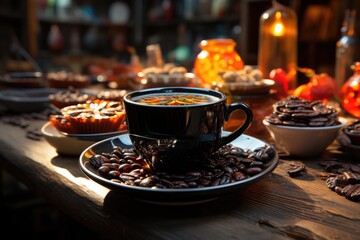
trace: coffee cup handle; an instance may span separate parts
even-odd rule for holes
[[[229,134],[229,135],[221,137],[221,138],[218,144],[217,148],[219,148],[231,142],[237,138],[247,130],[247,129],[250,125],[253,119],[253,113],[251,109],[247,104],[243,103],[234,103],[226,107],[224,113],[224,117],[225,121],[228,121],[230,115],[233,111],[237,110],[241,110],[245,113],[246,117],[245,122],[239,127],[234,131]]]

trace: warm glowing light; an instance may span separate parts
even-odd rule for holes
[[[202,59],[206,59],[208,56],[209,55],[208,52],[203,51],[198,54],[198,58]]]
[[[353,82],[351,82],[350,85],[355,91],[359,91],[360,87],[359,89],[359,83],[355,81]]]
[[[224,80],[219,76],[219,72],[229,70],[239,70],[243,68],[243,62],[241,58],[235,49],[236,43],[231,39],[208,39],[200,42],[201,52],[197,56],[194,65],[194,71],[196,75],[200,78],[204,85],[215,86],[214,84],[220,83]]]
[[[282,22],[278,22],[274,24],[273,31],[273,35],[276,36],[281,36],[283,35],[285,30],[284,27],[283,23]]]
[[[281,36],[283,35],[285,30],[284,25],[281,20],[282,15],[279,11],[275,13],[275,17],[276,21],[273,26],[273,31],[272,31],[274,36]]]

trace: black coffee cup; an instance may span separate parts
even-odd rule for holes
[[[226,106],[226,96],[222,93],[218,91],[201,88],[183,87],[166,87],[162,88],[156,88],[144,89],[128,93],[123,97],[127,121],[126,120],[129,136],[134,147],[137,152],[144,157],[149,166],[156,171],[181,171],[199,168],[210,155],[221,147],[229,143],[240,136],[251,124],[253,116],[251,108],[247,104],[241,103],[234,103],[230,105]],[[230,114],[236,110],[240,110],[244,112],[246,116],[245,121],[236,130],[225,136],[223,132],[224,121],[228,121]],[[179,100],[174,100],[177,95],[181,95]],[[172,102],[168,102],[168,98],[172,98]],[[157,100],[161,95],[161,101]]]

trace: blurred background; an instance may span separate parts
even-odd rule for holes
[[[59,67],[68,68],[73,71],[83,71],[88,64],[95,62],[100,57],[114,58],[122,62],[128,62],[134,50],[144,62],[147,44],[160,43],[165,62],[173,62],[185,66],[191,71],[195,57],[200,51],[199,42],[203,39],[226,37],[234,39],[237,43],[236,48],[246,65],[253,65],[257,63],[259,20],[262,13],[272,5],[270,0],[182,0],[178,1],[170,0],[136,0],[132,1],[118,0],[0,0],[0,42],[1,60],[0,71],[14,70],[28,67],[26,63],[15,65],[12,54],[10,50],[15,38],[33,56],[44,71],[49,71]],[[335,48],[337,40],[341,37],[341,28],[344,17],[345,9],[350,5],[359,10],[359,1],[317,0],[280,0],[279,2],[294,9],[298,16],[298,50],[298,65],[333,74],[335,61]]]

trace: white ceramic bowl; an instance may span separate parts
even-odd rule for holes
[[[44,137],[48,143],[56,149],[59,154],[74,155],[79,155],[84,149],[97,142],[108,138],[120,135],[128,131],[124,130],[114,132],[110,132],[93,134],[71,134],[60,132],[56,127],[51,124],[51,122],[48,122],[42,126],[41,131]]]
[[[96,140],[89,141],[87,140],[80,140],[79,138],[73,137],[69,137],[62,134],[49,122],[48,122],[42,126],[41,131],[44,137],[49,144],[54,147],[59,154],[72,155],[80,155],[82,151],[91,145],[97,142]]]
[[[336,139],[338,135],[340,130],[347,124],[347,120],[343,118],[339,118],[341,124],[336,126],[316,127],[300,127],[277,125],[270,123],[264,119],[263,123],[266,128],[275,142],[277,148],[283,151],[292,156],[301,157],[308,157],[315,156],[320,154]]]

